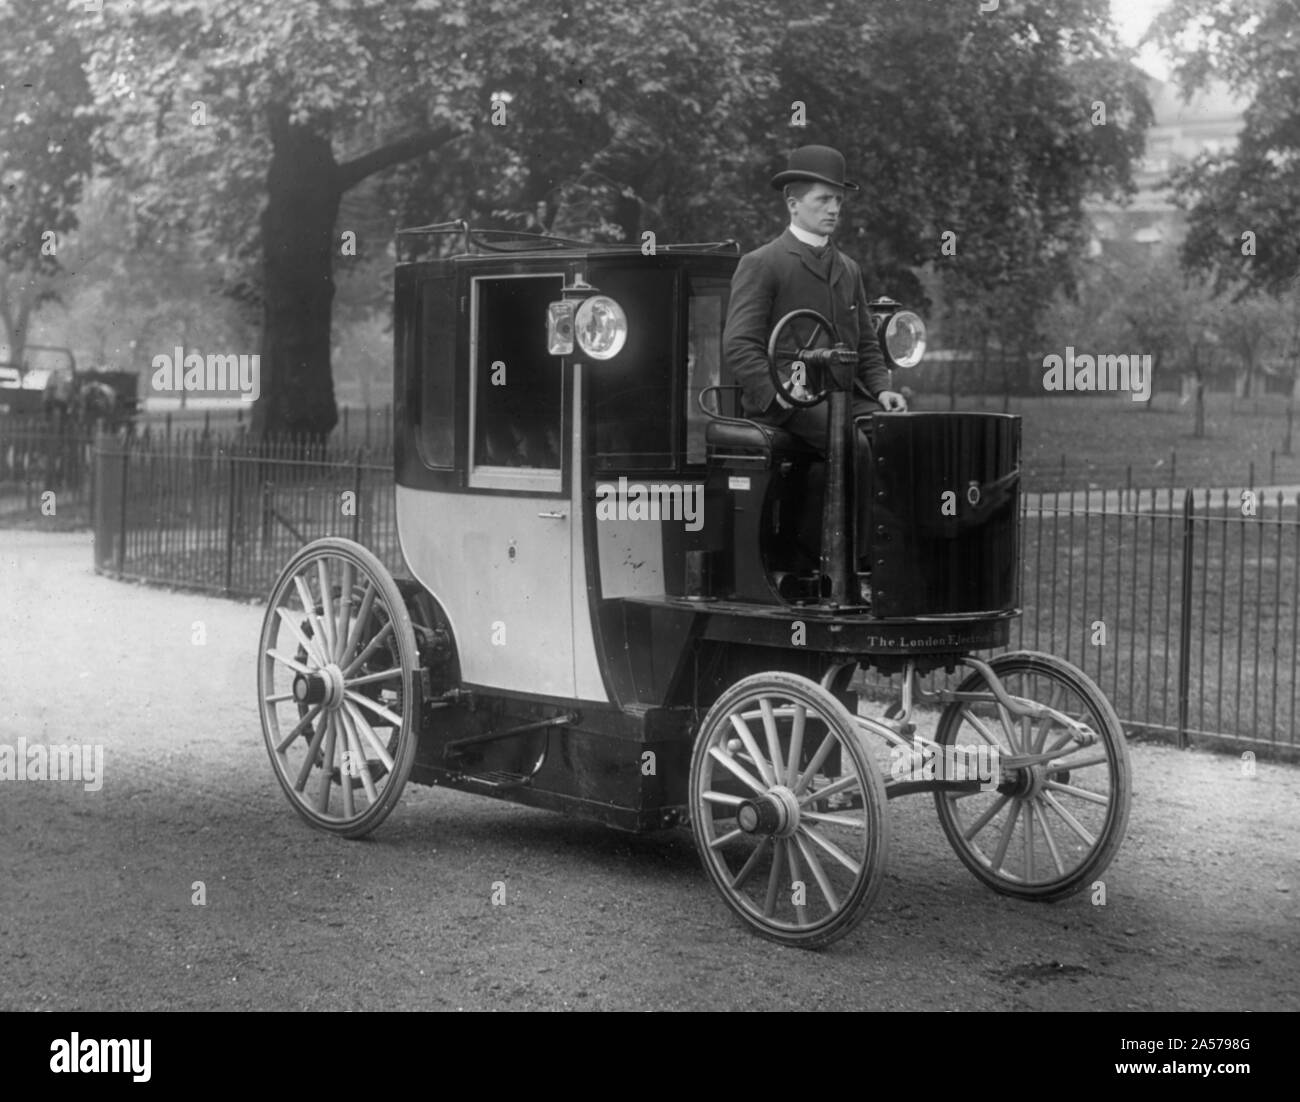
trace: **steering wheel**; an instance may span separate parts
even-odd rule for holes
[[[823,334],[829,338],[827,346],[834,343],[835,332],[830,322],[817,311],[805,307],[791,311],[778,320],[771,333],[768,344],[768,357],[770,377],[773,385],[782,398],[792,406],[811,408],[825,400],[829,393],[826,383],[824,367],[820,364],[806,363],[788,351],[778,352],[781,339],[793,321],[807,318],[815,323],[810,338],[797,347],[808,349],[815,347]],[[786,360],[785,366],[793,372],[802,367],[803,385],[798,388],[782,374],[780,359]]]

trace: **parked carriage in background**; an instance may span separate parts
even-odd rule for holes
[[[460,255],[398,262],[395,279],[395,471],[400,541],[412,578],[395,580],[368,550],[342,538],[314,541],[290,560],[270,594],[259,647],[259,707],[270,763],[293,807],[313,826],[350,838],[370,833],[393,809],[408,778],[575,814],[636,832],[690,824],[704,868],[727,904],[755,932],[786,944],[821,947],[853,928],[881,887],[890,838],[886,799],[928,791],[957,856],[992,889],[1025,899],[1056,899],[1087,887],[1111,861],[1124,833],[1129,804],[1128,753],[1116,713],[1090,678],[1060,658],[1020,651],[979,661],[972,653],[1005,646],[1018,606],[1019,417],[977,413],[876,413],[863,422],[871,445],[873,562],[869,603],[853,571],[850,381],[832,366],[797,396],[832,403],[826,459],[781,429],[740,418],[723,372],[722,333],[736,252],[730,243],[640,249],[472,231],[459,222],[403,232],[405,246],[465,235]],[[889,299],[876,301],[878,332],[894,367],[914,364],[924,350],[924,325]],[[899,677],[899,699],[881,714],[859,715],[856,670],[868,667]],[[967,675],[953,691],[922,691],[919,675],[962,667]],[[816,316],[779,323],[814,322],[808,348],[834,344],[829,322]],[[933,736],[917,730],[915,704],[942,706]],[[775,384],[792,393],[774,332],[770,353]],[[992,776],[963,768],[963,759],[997,762]]]
[[[63,489],[80,486],[89,477],[91,448],[96,433],[131,434],[138,411],[138,374],[106,369],[78,369],[73,351],[60,347],[27,345],[22,364],[0,363],[0,481],[38,482],[44,489]]]

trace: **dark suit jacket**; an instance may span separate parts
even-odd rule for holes
[[[724,336],[724,357],[738,384],[743,388],[743,407],[748,416],[764,413],[777,394],[770,379],[767,355],[768,340],[775,323],[788,312],[801,308],[817,310],[831,322],[839,339],[860,354],[857,375],[873,396],[889,388],[889,375],[868,311],[866,294],[859,266],[832,246],[833,263],[829,281],[816,272],[805,257],[801,244],[787,228],[780,237],[742,257],[734,274]],[[789,328],[796,331],[783,344],[792,352],[810,337],[815,324],[802,318]]]

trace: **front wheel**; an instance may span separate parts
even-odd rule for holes
[[[408,612],[395,580],[372,553],[350,540],[329,537],[307,545],[286,565],[268,600],[260,641],[258,683],[263,734],[276,778],[297,812],[314,827],[349,838],[363,837],[381,823],[396,805],[414,762],[420,709],[417,646]]]
[[[818,949],[845,935],[860,922],[880,888],[889,846],[884,785],[874,760],[865,753],[852,716],[828,691],[802,676],[773,671],[741,679],[718,699],[701,724],[695,743],[689,783],[692,830],[701,861],[728,906],[758,935],[792,946]]]
[[[1130,804],[1130,767],[1126,739],[1116,712],[1096,684],[1078,668],[1055,656],[1033,652],[1012,652],[995,657],[988,664],[1011,697],[1047,705],[1060,714],[1086,726],[1086,731],[1062,724],[1058,718],[1016,716],[994,698],[982,673],[973,671],[955,690],[982,696],[983,700],[951,702],[941,715],[935,739],[940,745],[995,749],[1000,759],[1046,758],[1032,764],[1003,770],[999,787],[975,792],[935,792],[939,821],[958,856],[974,875],[997,892],[1026,899],[1056,900],[1089,886],[1107,867],[1124,839]]]

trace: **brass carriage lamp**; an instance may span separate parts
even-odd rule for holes
[[[579,275],[562,289],[562,300],[548,304],[547,323],[548,354],[565,356],[572,355],[576,344],[585,355],[597,360],[608,360],[617,355],[625,345],[628,329],[626,313],[616,300],[601,293]]]
[[[902,309],[901,304],[894,299],[881,296],[868,304],[874,321],[881,346],[891,368],[911,368],[916,366],[924,356],[927,340],[925,324],[917,313]]]

